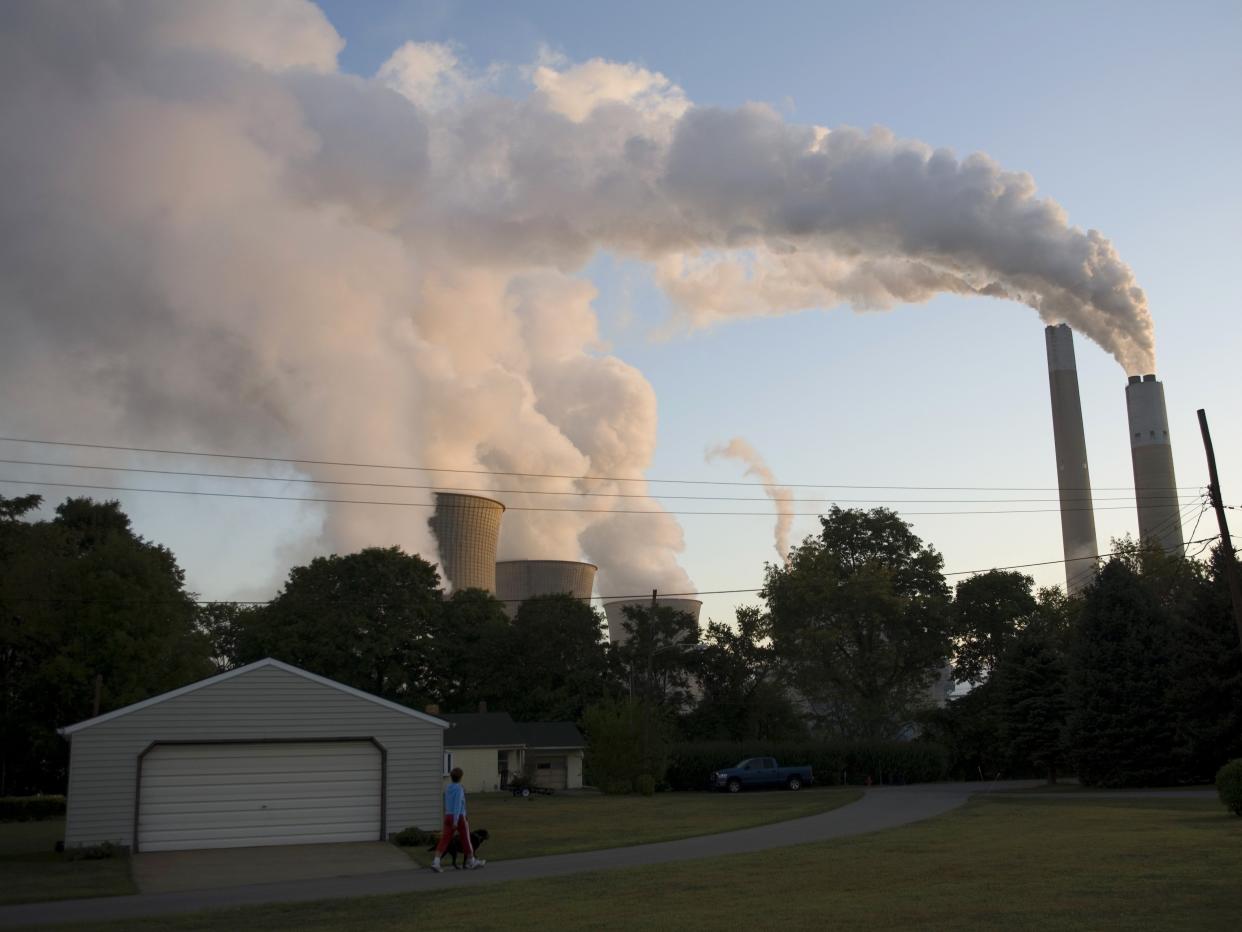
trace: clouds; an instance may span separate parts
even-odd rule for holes
[[[405,42],[371,80],[339,73],[340,38],[311,3],[13,3],[0,14],[0,309],[9,339],[0,344],[0,388],[38,399],[4,417],[11,428],[35,433],[54,422],[68,435],[262,451],[279,456],[424,463],[635,480],[538,483],[524,489],[647,492],[641,478],[654,452],[658,404],[643,374],[608,353],[598,339],[591,286],[576,277],[595,251],[609,250],[651,262],[686,328],[813,307],[885,308],[946,292],[1009,297],[1098,341],[1131,371],[1151,371],[1152,330],[1141,290],[1103,235],[1071,227],[1057,204],[1039,197],[1031,179],[979,155],[963,158],[887,132],[791,125],[769,107],[700,108],[664,76],[635,64],[543,58],[525,71],[526,90],[502,95],[494,68],[473,73],[448,45]],[[609,501],[497,492],[510,506],[501,543],[504,556],[592,560],[600,565],[600,588],[612,594],[693,588],[676,561],[684,540],[673,518],[522,512],[517,506],[608,507]],[[389,542],[430,553],[426,523],[403,509],[354,509],[326,509],[323,546],[342,550]],[[658,508],[650,499],[632,499],[629,508]]]

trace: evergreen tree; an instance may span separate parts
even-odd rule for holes
[[[1224,572],[1224,553],[1217,547],[1213,552],[1208,575],[1200,581],[1188,610],[1177,620],[1174,641],[1174,684],[1170,702],[1178,713],[1177,751],[1184,781],[1210,783],[1216,771],[1228,760],[1242,757],[1242,651],[1232,613],[1232,605]]]
[[[1050,784],[1055,784],[1066,756],[1065,735],[1069,705],[1067,693],[1068,675],[1065,659],[1048,639],[1035,633],[1023,633],[1006,652],[998,676],[1002,699],[1001,736],[1015,772],[1026,772],[1032,768],[1046,773]]]
[[[1157,602],[1134,569],[1123,560],[1115,559],[1106,564],[1085,594],[1071,660],[1069,744],[1082,783],[1100,786],[1145,786],[1166,784],[1175,777],[1174,742],[1177,729],[1176,714],[1169,701],[1172,678],[1170,617],[1167,609]]]

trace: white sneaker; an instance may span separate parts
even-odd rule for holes
[[[486,864],[485,860],[473,858],[467,863],[466,868],[470,870],[481,868]]]
[[[430,869],[438,873],[442,872],[442,868],[441,866],[440,859],[438,856],[433,858],[432,863],[431,861]]]

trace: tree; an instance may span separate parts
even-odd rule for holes
[[[925,701],[927,690],[950,653],[953,619],[948,588],[941,572],[944,561],[934,549],[927,547],[894,512],[880,507],[869,511],[835,507],[821,519],[821,532],[792,550],[787,566],[767,565],[763,596],[768,602],[776,651],[793,671],[796,685],[821,711],[821,718],[835,731],[849,737],[883,739],[897,737]]]
[[[1110,559],[1084,594],[1080,624],[1071,654],[1069,744],[1081,781],[1090,786],[1136,786],[1168,784],[1177,771],[1173,753],[1177,714],[1169,702],[1171,679],[1171,618],[1167,608],[1156,601],[1142,579],[1125,559]]]
[[[650,608],[631,604],[623,607],[623,627],[628,637],[612,648],[613,665],[629,695],[678,710],[686,708],[690,701],[691,669],[693,653],[699,642],[700,634],[695,617],[672,607],[657,605],[654,614]]]
[[[586,763],[591,783],[607,793],[628,793],[634,789],[639,776],[650,775],[657,784],[662,782],[668,768],[671,730],[668,711],[644,700],[628,697],[624,698],[607,698],[585,710],[583,722],[588,744]]]
[[[170,551],[135,535],[119,503],[71,498],[58,507],[53,521],[20,521],[38,504],[37,497],[0,501],[0,734],[0,793],[63,790],[68,749],[54,729],[91,717],[96,711],[105,712],[191,682],[212,672],[209,642],[195,625],[196,606],[184,587],[184,574]]]
[[[1066,757],[1066,726],[1069,709],[1067,663],[1051,640],[1038,631],[1028,631],[1018,635],[1009,646],[999,667],[997,678],[1002,702],[1001,737],[1016,772],[1024,772],[1033,767],[1046,773],[1049,784],[1055,784]]]
[[[954,604],[959,638],[955,653],[955,678],[977,684],[983,681],[1036,610],[1038,605],[1032,594],[1033,578],[1020,573],[1011,571],[991,570],[958,582]]]
[[[407,555],[397,547],[365,549],[357,553],[314,558],[309,565],[294,567],[279,595],[260,611],[242,614],[235,636],[236,662],[245,663],[271,656],[370,693],[417,707],[442,691],[435,686],[439,674],[432,640],[442,613],[442,595],[435,567],[417,555]]]
[[[1242,655],[1239,651],[1224,563],[1225,556],[1219,546],[1213,549],[1208,571],[1200,581],[1186,611],[1180,614],[1174,625],[1173,644],[1173,683],[1169,703],[1178,712],[1176,749],[1182,778],[1188,782],[1209,783],[1219,767],[1229,760],[1242,757]]]
[[[508,678],[513,662],[514,636],[503,606],[490,592],[480,589],[456,590],[451,597],[443,602],[438,613],[432,616],[428,646],[430,663],[425,672],[427,694],[445,710],[475,711],[481,701],[496,704],[498,708],[511,711],[506,705]]]
[[[519,721],[581,721],[586,707],[603,699],[607,682],[607,648],[603,636],[603,616],[588,603],[567,594],[552,594],[528,599],[521,604],[514,618],[504,672],[501,706]]]
[[[694,669],[702,693],[695,708],[683,724],[683,729],[694,738],[735,740],[777,740],[802,737],[805,729],[787,693],[780,665],[770,639],[771,617],[757,607],[747,606],[736,609],[736,628],[710,621]]]

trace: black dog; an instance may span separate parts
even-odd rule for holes
[[[455,869],[461,869],[457,862],[457,856],[462,853],[460,837],[455,833],[452,837],[442,857],[448,857]],[[489,837],[489,832],[485,829],[470,831],[471,844],[477,856],[478,849]],[[431,845],[427,850],[434,852],[438,846],[438,839],[436,844]]]

